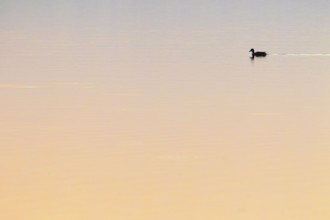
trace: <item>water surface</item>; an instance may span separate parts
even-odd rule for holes
[[[116,220],[141,219],[190,219],[285,219],[329,219],[330,175],[329,169],[330,143],[330,89],[330,54],[328,2],[319,0],[308,3],[295,1],[233,1],[226,3],[211,1],[100,1],[15,1],[1,1],[0,20],[0,95],[2,102],[0,110],[0,195],[0,219],[25,220],[61,219],[66,220],[112,219]],[[271,53],[265,58],[250,60],[247,53],[251,47]]]

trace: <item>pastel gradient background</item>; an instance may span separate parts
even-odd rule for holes
[[[330,214],[330,2],[326,0],[307,1],[303,0],[236,0],[232,1],[200,0],[78,0],[0,0],[0,220],[195,220],[254,220],[258,219],[279,220],[329,220]],[[250,60],[248,52],[251,47],[269,52],[268,58]]]

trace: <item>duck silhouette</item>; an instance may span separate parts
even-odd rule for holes
[[[267,53],[265,52],[254,52],[256,51],[252,48],[249,52],[252,52],[252,56],[253,58],[256,57],[263,57],[267,56]]]

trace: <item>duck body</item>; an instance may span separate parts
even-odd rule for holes
[[[254,52],[256,51],[252,48],[249,52],[252,52],[252,57],[263,57],[267,56],[267,53],[265,52]]]

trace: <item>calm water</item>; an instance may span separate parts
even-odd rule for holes
[[[11,220],[86,220],[97,219],[128,220],[183,220],[217,219],[237,220],[274,219],[291,220],[329,219],[330,191],[330,57],[329,2],[319,0],[308,3],[303,1],[233,1],[226,3],[214,1],[130,1],[38,1],[2,0],[0,4],[0,121],[0,218]],[[250,60],[248,52],[251,47],[269,52],[269,57]]]

